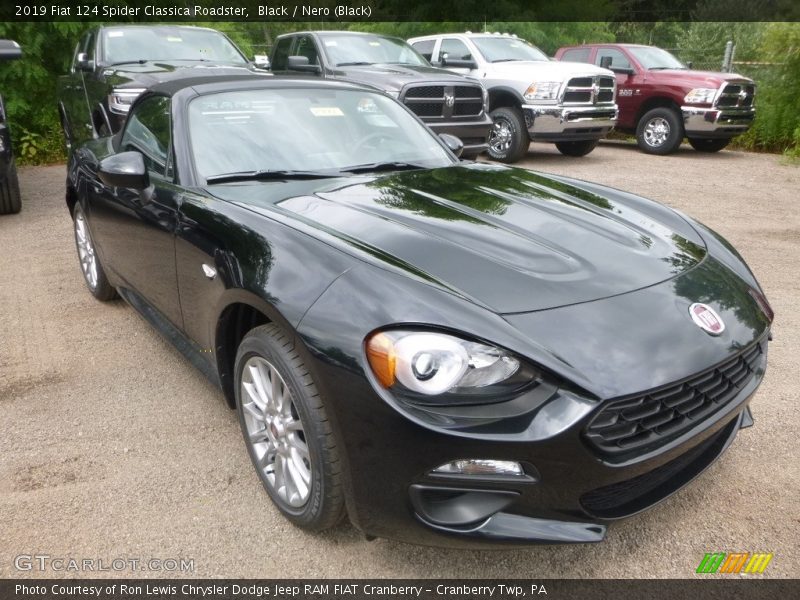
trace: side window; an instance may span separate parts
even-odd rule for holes
[[[276,45],[271,63],[271,70],[278,71],[286,70],[289,56],[293,39],[292,37],[286,37],[279,40]]]
[[[466,45],[460,40],[452,38],[447,38],[442,41],[439,53],[440,59],[446,53],[449,58],[463,60],[471,60],[472,56]]]
[[[595,64],[600,65],[604,57],[611,57],[611,67],[631,68],[631,64],[626,57],[620,50],[613,48],[599,48],[595,60]]]
[[[318,54],[316,46],[313,40],[310,36],[303,36],[299,38],[295,51],[295,55],[307,57],[310,65],[319,65]]]
[[[419,41],[412,44],[412,47],[426,59],[430,62],[432,59],[433,50],[435,45],[435,40],[426,40],[422,41]]]
[[[144,155],[145,163],[150,174],[162,179],[172,179],[173,175],[171,160],[169,160],[171,134],[170,129],[170,102],[168,98],[161,96],[155,96],[145,100],[136,106],[133,112],[128,119],[121,142],[121,151],[137,150]]]
[[[565,51],[562,55],[560,60],[565,61],[572,62],[589,63],[591,50],[590,48],[573,48]]]

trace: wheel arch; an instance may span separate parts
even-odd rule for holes
[[[656,96],[646,100],[640,107],[637,113],[634,127],[637,127],[643,116],[649,111],[655,108],[668,108],[674,111],[679,118],[681,117],[681,109],[677,102],[671,98],[664,96]]]
[[[488,90],[489,98],[489,111],[493,110],[497,108],[505,107],[510,108],[519,108],[523,103],[522,98],[517,91],[506,87],[494,87]]]

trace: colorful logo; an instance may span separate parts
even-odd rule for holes
[[[773,557],[773,553],[752,553],[747,552],[737,553],[730,553],[719,552],[715,553],[706,553],[695,572],[704,574],[723,573],[735,574],[742,573],[759,574],[763,573]]]
[[[719,315],[708,305],[701,303],[694,303],[689,308],[690,315],[694,323],[699,327],[711,335],[715,336],[719,335],[724,331],[725,327],[724,323]]]

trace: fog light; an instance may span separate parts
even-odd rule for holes
[[[525,477],[525,474],[521,464],[514,461],[505,461],[481,459],[463,459],[449,462],[441,465],[432,471],[434,474],[478,476],[495,475]]]

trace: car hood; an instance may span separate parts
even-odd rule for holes
[[[674,85],[681,85],[687,87],[702,87],[715,88],[720,86],[724,82],[743,82],[754,83],[751,79],[735,73],[726,73],[707,71],[676,69],[666,69],[664,70],[647,71],[646,76],[648,80],[657,80],[660,82],[668,82]]]
[[[519,169],[475,163],[431,170],[402,172],[380,177],[284,183],[273,182],[210,186],[210,193],[282,220],[340,248],[386,268],[397,269],[462,296],[497,313],[519,313],[581,303],[622,294],[669,280],[701,263],[707,252],[702,238],[686,221],[664,206],[622,193],[612,196],[595,192],[590,185]]]
[[[178,63],[171,63],[163,61],[150,61],[148,62],[107,67],[103,72],[109,82],[116,87],[146,88],[162,82],[181,77],[198,77],[208,75],[234,75],[260,72],[247,65],[218,64],[202,61],[182,61]]]
[[[468,82],[468,78],[443,69],[427,66],[396,65],[384,64],[345,67],[336,69],[335,73],[337,77],[360,83],[371,85],[387,91],[399,91],[406,85],[410,83],[427,82],[449,82],[456,84]]]
[[[540,77],[551,77],[553,81],[560,81],[567,77],[577,75],[601,75],[614,77],[614,73],[610,70],[586,63],[551,61],[509,61],[492,63],[485,69],[492,73],[505,75],[511,78],[518,77],[528,80],[531,76]]]

